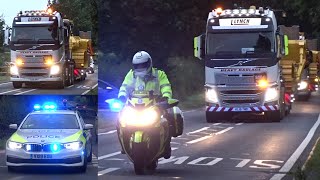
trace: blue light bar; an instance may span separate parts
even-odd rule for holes
[[[41,105],[39,104],[35,104],[34,107],[35,110],[40,110],[41,109]]]
[[[60,149],[60,145],[55,143],[53,144],[51,144],[50,149],[52,152],[58,152]]]
[[[124,103],[117,99],[107,99],[109,100],[104,101],[109,104],[110,110],[114,112],[120,112],[123,107]]]

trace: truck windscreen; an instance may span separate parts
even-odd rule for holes
[[[270,53],[274,52],[275,47],[274,46],[274,36],[272,32],[245,32],[241,33],[237,32],[238,33],[208,33],[206,43],[206,55],[216,56],[228,54],[239,55],[243,54],[245,55],[249,53],[252,54],[259,54]]]
[[[12,30],[12,37],[11,41],[15,43],[24,44],[32,43],[33,44],[46,44],[50,43],[51,44],[56,42],[57,40],[58,42],[57,30],[56,30],[49,26],[40,26],[36,27],[14,27]]]

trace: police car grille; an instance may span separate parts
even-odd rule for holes
[[[42,146],[39,144],[29,144],[30,146],[30,150],[27,152],[41,152],[42,150]],[[25,148],[27,151],[26,147],[25,145]]]

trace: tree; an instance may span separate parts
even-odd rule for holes
[[[4,20],[3,16],[0,16],[0,52],[3,51],[4,36],[5,21]]]

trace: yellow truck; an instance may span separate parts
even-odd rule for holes
[[[309,41],[305,40],[304,33],[299,32],[299,26],[294,26],[290,27],[280,26],[281,30],[287,35],[288,39],[288,44],[289,54],[281,59],[280,62],[281,67],[283,76],[285,83],[286,92],[290,94],[293,100],[295,99],[294,96],[298,96],[300,98],[309,99],[311,92],[316,90],[316,86],[313,82],[318,81],[319,64],[318,51],[311,51],[308,47],[308,42]]]

